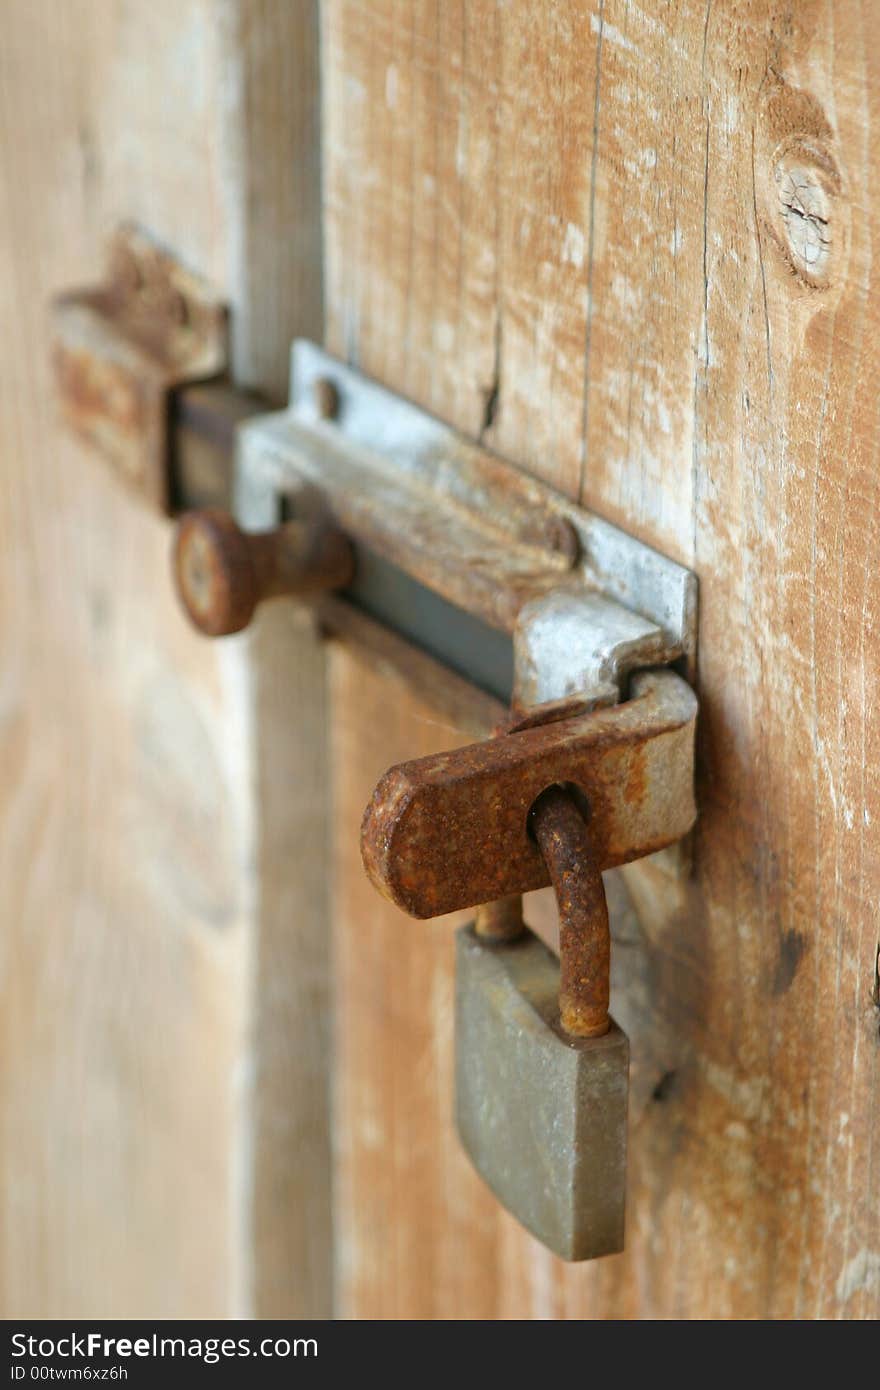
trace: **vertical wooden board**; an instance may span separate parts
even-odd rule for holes
[[[308,613],[282,600],[259,613],[248,655],[255,750],[256,797],[259,819],[256,841],[257,894],[250,1001],[250,1027],[245,1106],[238,1140],[244,1152],[242,1204],[247,1271],[240,1307],[256,1318],[330,1317],[333,1306],[332,1168],[330,1125],[331,1029],[327,708],[324,646]]]
[[[494,411],[498,323],[497,304],[499,209],[495,193],[500,124],[498,74],[499,21],[494,14],[461,5],[393,5],[372,1],[363,5],[326,5],[323,9],[323,88],[326,214],[331,230],[327,248],[327,337],[331,348],[477,435]],[[336,233],[348,219],[344,242]]]
[[[438,707],[349,650],[334,645],[330,666],[332,736],[335,1034],[334,1154],[338,1316],[366,1319],[565,1317],[567,1292],[557,1276],[561,1266],[499,1206],[470,1165],[458,1141],[453,1118],[454,929],[470,914],[456,914],[430,922],[414,922],[374,892],[364,876],[359,847],[362,812],[387,763],[458,746],[473,739]],[[626,977],[634,1001],[643,1002],[649,969],[648,953],[622,887],[614,892],[616,944],[615,1009],[622,1003],[618,982]],[[529,894],[525,911],[531,927],[552,943],[558,926],[551,894]],[[633,1091],[642,1102],[658,1081],[649,1068],[634,1066]],[[619,1260],[602,1261],[623,1301],[627,1277]]]
[[[97,129],[131,55],[132,7],[16,5],[5,16],[2,55],[2,300],[6,325],[2,371],[4,716],[3,725],[3,1218],[2,1303],[6,1316],[226,1311],[231,1252],[230,1147],[235,1102],[228,1081],[240,1043],[242,1000],[233,983],[241,962],[243,910],[235,751],[243,714],[228,660],[192,646],[167,594],[165,529],[133,509],[91,457],[59,436],[53,426],[45,309],[50,292],[94,273],[108,204],[99,195],[126,135],[135,161],[133,127],[118,126],[106,142]],[[180,25],[200,25],[202,5],[153,7],[130,90],[131,110],[145,117],[137,153],[157,159],[140,212],[170,234],[179,229],[181,194],[189,189],[190,256],[200,239],[211,271],[219,248],[208,217],[194,225],[216,193],[209,165],[163,178],[160,120],[206,130],[215,112],[209,91],[196,106],[191,82],[173,74]],[[163,111],[146,122],[141,74],[163,72],[170,59]]]
[[[286,371],[287,342],[297,329],[320,334],[320,263],[313,265],[304,321],[296,319],[303,264],[291,267],[269,183],[255,208],[246,195],[259,151],[279,159],[308,131],[302,107],[316,95],[314,54],[293,99],[293,68],[313,11],[277,3],[73,3],[62,6],[14,0],[5,10],[0,67],[0,311],[6,327],[0,376],[0,620],[5,637],[0,700],[0,1148],[4,1178],[0,1222],[0,1306],[7,1317],[219,1316],[263,1311],[321,1313],[329,1308],[326,1060],[292,1038],[312,1007],[325,1012],[321,911],[325,881],[316,868],[323,818],[314,744],[294,741],[278,692],[286,687],[320,747],[322,668],[313,637],[280,627],[270,658],[245,640],[213,646],[194,637],[175,608],[168,581],[168,528],[135,505],[97,459],[59,434],[53,418],[46,311],[49,295],[97,275],[105,234],[123,218],[139,220],[230,296],[249,333],[239,352],[241,374],[274,390]],[[279,840],[290,802],[266,771],[270,767],[314,804],[301,900],[284,895]],[[267,983],[292,975],[287,949],[302,929],[311,972],[279,1003]],[[256,303],[250,288],[256,256],[263,256],[273,291]],[[299,178],[300,216],[317,225],[317,195],[308,204]]]
[[[243,656],[253,754],[255,849],[248,1048],[243,1071],[241,1122],[236,1135],[243,1250],[237,1309],[256,1317],[328,1317],[332,1310],[333,1264],[330,1133],[328,830],[324,643],[308,613],[286,601],[260,611]],[[228,100],[222,139],[224,210],[229,230],[233,373],[237,381],[283,403],[287,396],[290,342],[299,335],[321,340],[323,320],[318,0],[242,0],[216,12]]]
[[[495,1307],[505,1316],[873,1316],[878,1306],[877,1104],[878,1013],[871,1000],[876,950],[877,861],[871,834],[879,809],[872,694],[876,669],[876,370],[871,349],[880,306],[872,263],[869,152],[878,112],[872,14],[864,4],[782,6],[759,0],[730,9],[683,0],[652,10],[612,0],[593,6],[502,6],[481,0],[450,7],[441,26],[432,7],[330,0],[326,7],[328,332],[335,348],[700,572],[701,813],[692,883],[680,885],[645,867],[627,871],[642,936],[630,976],[617,980],[615,1008],[632,1036],[634,1062],[628,1250],[624,1256],[575,1270],[556,1265],[500,1219]],[[426,247],[431,208],[481,208],[463,235],[456,288]],[[410,45],[406,110],[434,110],[437,144],[380,109],[387,72]],[[435,153],[465,111],[469,150],[496,141],[491,185],[462,154],[451,172]],[[458,1317],[469,1263],[464,1253],[445,1290],[432,1289],[430,1308]],[[493,340],[501,346],[490,421],[472,398]],[[339,690],[339,714],[353,743],[370,736],[352,691]],[[451,30],[484,37],[481,66],[463,65]],[[410,1250],[399,1249],[386,1278],[408,1287]],[[397,943],[399,971],[424,944],[417,930]],[[352,914],[362,892],[347,861],[340,881]],[[415,1023],[398,998],[387,1028],[403,1032]],[[387,249],[419,247],[419,277]],[[493,313],[474,316],[490,265]],[[354,100],[372,112],[351,145]],[[361,1085],[371,1073],[364,1054],[347,1059]],[[455,361],[435,339],[441,321]],[[356,297],[366,284],[377,313]],[[364,172],[383,167],[381,188]]]
[[[452,1119],[452,992],[453,918],[417,924],[379,897],[365,882],[359,847],[362,811],[386,763],[471,741],[442,720],[434,708],[345,649],[333,647],[331,663],[332,728],[335,1033],[335,1142],[338,1314],[347,1318],[434,1318],[448,1316],[453,1288],[457,1317],[492,1317],[497,1310],[497,1216],[493,1204],[457,1146]]]
[[[226,119],[219,147],[224,191],[223,214],[229,228],[230,266],[227,273],[233,308],[232,370],[237,384],[255,389],[283,405],[287,399],[290,342],[296,334],[321,339],[323,319],[321,192],[321,158],[318,0],[228,0],[213,9],[222,54],[221,73]]]

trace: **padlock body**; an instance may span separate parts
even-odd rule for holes
[[[470,925],[457,933],[456,992],[456,1119],[461,1140],[478,1172],[506,1208],[545,1245],[566,1261],[587,1260],[623,1249],[629,1049],[626,1035],[612,1022],[608,1033],[597,1039],[572,1039],[560,1027],[558,1002],[559,962],[550,950],[529,930],[512,942],[494,944],[480,939]]]

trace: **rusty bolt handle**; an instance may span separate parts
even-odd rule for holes
[[[178,595],[191,621],[201,632],[214,637],[235,633],[247,627],[259,602],[280,595],[304,596],[347,586],[352,578],[354,563],[352,546],[343,533],[324,521],[290,521],[269,532],[244,533],[229,514],[221,510],[203,510],[184,514],[177,527],[173,551],[173,569]]]
[[[601,873],[591,841],[588,825],[574,798],[559,785],[546,789],[532,806],[531,823],[556,893],[560,924],[560,1018],[565,1031],[576,1037],[599,1037],[609,1030],[610,964],[610,932],[607,905]]]

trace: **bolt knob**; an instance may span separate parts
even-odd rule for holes
[[[350,582],[353,571],[353,550],[344,534],[324,521],[292,521],[268,532],[245,533],[229,514],[221,510],[202,510],[185,514],[178,523],[173,550],[173,571],[179,598],[194,626],[209,636],[225,636],[245,629],[262,600],[281,595],[309,595],[343,587]]]

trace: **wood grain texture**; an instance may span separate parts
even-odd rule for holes
[[[295,218],[284,186],[253,164],[259,152],[285,166],[298,139],[307,143],[314,190],[315,31],[311,4],[168,2],[11,0],[4,8],[0,66],[0,311],[6,330],[0,350],[0,625],[0,1171],[0,1307],[5,1317],[190,1317],[271,1312],[324,1313],[329,1306],[326,1054],[308,1009],[324,1018],[323,877],[314,867],[325,822],[313,747],[284,740],[290,717],[281,690],[299,704],[300,723],[320,742],[322,664],[314,636],[279,618],[278,638],[213,645],[194,637],[174,604],[168,579],[168,528],[133,504],[101,463],[54,428],[45,305],[52,292],[95,278],[106,234],[123,218],[138,220],[229,295],[248,332],[237,341],[241,375],[277,391],[294,331],[320,332],[320,264],[310,267],[310,299],[302,301],[303,267],[290,248],[314,244],[319,206],[303,174]],[[300,899],[292,905],[280,874],[279,814],[288,822],[292,786],[309,806]],[[256,257],[265,258],[266,293],[254,291]]]
[[[653,7],[613,0],[520,3],[326,0],[323,25],[328,342],[334,350],[697,570],[701,579],[699,824],[693,881],[679,885],[647,865],[626,872],[633,934],[618,945],[613,1010],[630,1035],[634,1061],[627,1253],[589,1267],[563,1268],[488,1206],[465,1174],[433,1097],[450,1086],[449,928],[405,923],[372,896],[347,845],[372,776],[393,759],[434,748],[423,706],[369,689],[338,659],[337,847],[342,996],[340,1101],[343,1307],[350,1316],[503,1316],[873,1317],[880,1308],[880,1212],[877,1151],[880,1018],[872,1001],[880,888],[877,684],[878,279],[874,259],[872,151],[880,120],[879,21],[868,3],[675,0]],[[389,1142],[397,1165],[392,1207],[380,1157]]]
[[[450,1313],[450,1288],[455,1288],[455,1316],[485,1308],[496,1260],[496,1214],[457,1144],[451,1121],[453,1063],[451,969],[453,942],[449,918],[429,924],[412,922],[373,892],[365,894],[359,845],[362,808],[388,762],[469,741],[439,718],[432,704],[411,697],[406,686],[344,648],[333,645],[331,676],[335,854],[333,863],[335,934],[334,971],[336,1010],[335,1154],[339,1315],[361,1318],[440,1317]],[[383,734],[365,739],[369,726]],[[465,1266],[457,1268],[461,1250],[466,1252]]]
[[[333,1306],[332,1176],[330,1122],[330,981],[326,676],[323,641],[309,613],[285,601],[267,605],[259,614],[242,652],[253,766],[254,865],[248,1006],[249,1036],[240,1076],[243,1111],[237,1134],[243,1262],[240,1314],[266,1318],[329,1317]],[[217,136],[224,159],[224,213],[229,230],[229,268],[233,321],[232,367],[236,381],[283,403],[287,397],[290,343],[298,335],[321,341],[323,331],[318,0],[229,0],[215,12],[227,98],[224,124]]]
[[[318,0],[224,0],[215,10],[222,55],[221,65],[228,115],[220,145],[226,191],[224,213],[229,229],[235,329],[232,345],[234,376],[238,385],[252,387],[283,405],[288,400],[289,346],[295,334],[321,340],[323,317]]]

